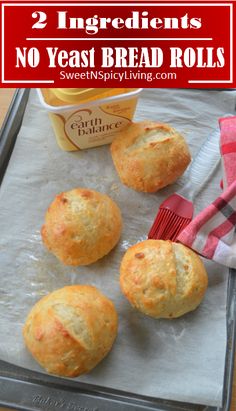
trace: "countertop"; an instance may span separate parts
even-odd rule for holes
[[[9,105],[11,101],[12,97],[14,93],[14,89],[0,89],[0,127],[3,121]],[[235,411],[236,409],[236,361],[235,359],[234,373],[233,388],[232,401],[230,411]],[[0,408],[0,411],[9,411],[9,407],[8,409],[4,408]]]

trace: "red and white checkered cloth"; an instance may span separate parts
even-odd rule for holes
[[[205,257],[232,268],[236,268],[236,117],[227,117],[219,120],[220,128],[220,145],[222,158],[224,189],[222,194],[212,203],[194,218],[192,222],[182,231],[177,240],[186,245]]]

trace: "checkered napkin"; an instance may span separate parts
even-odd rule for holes
[[[181,233],[177,240],[186,245],[205,257],[213,260],[219,263],[232,268],[236,268],[236,117],[227,117],[219,120],[220,128],[220,145],[222,158],[223,174],[223,185],[225,189],[222,194],[199,214],[192,221]]]

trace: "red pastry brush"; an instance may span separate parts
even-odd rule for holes
[[[187,173],[187,182],[181,190],[177,193],[175,193],[169,197],[161,204],[154,222],[148,234],[148,239],[159,239],[175,241],[179,234],[192,220],[194,209],[193,201],[196,196],[201,190],[210,178],[218,165],[220,161],[219,144],[220,132],[218,128],[207,138],[201,147],[194,160],[189,167]]]

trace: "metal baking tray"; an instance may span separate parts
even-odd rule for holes
[[[4,406],[24,410],[47,410],[86,411],[178,411],[230,411],[232,389],[236,331],[236,270],[230,270],[227,295],[227,343],[224,380],[223,401],[222,408],[176,402],[135,395],[115,390],[55,377],[15,366],[0,360],[0,406]],[[0,184],[4,175],[21,125],[29,94],[30,89],[20,89],[16,91],[0,132]]]

